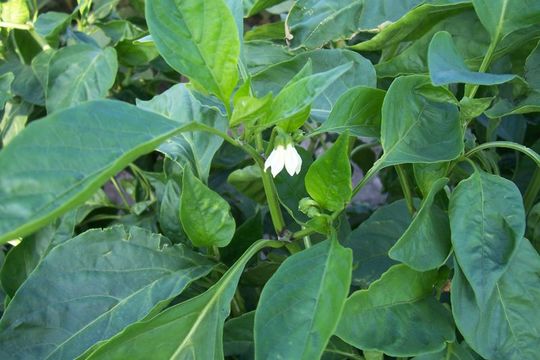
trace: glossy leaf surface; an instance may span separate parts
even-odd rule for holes
[[[168,300],[178,294],[194,280],[207,274],[212,269],[211,262],[181,245],[171,246],[167,239],[138,228],[113,227],[105,230],[91,230],[55,248],[39,265],[15,295],[0,322],[0,352],[3,358],[20,359],[74,359],[95,343],[113,336],[130,323],[145,318],[150,312],[163,308]]]
[[[255,316],[255,351],[257,359],[281,358],[308,359],[319,359],[336,327],[348,293],[352,266],[352,252],[342,247],[335,238],[320,243],[287,259],[264,287]],[[300,269],[310,269],[304,272]]]

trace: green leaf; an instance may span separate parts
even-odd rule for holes
[[[1,17],[3,21],[10,23],[21,24],[25,24],[30,18],[30,12],[26,0],[8,0],[1,3]]]
[[[368,289],[355,292],[346,302],[336,334],[345,341],[360,349],[381,351],[388,355],[398,357],[419,355],[423,353],[441,350],[445,347],[445,343],[455,340],[454,328],[450,312],[432,296],[433,284],[437,281],[438,275],[437,271],[433,271],[422,273],[417,272],[404,265],[396,265],[391,268],[377,281],[371,284]]]
[[[389,250],[389,256],[393,259],[401,262],[418,271],[426,271],[437,268],[444,264],[449,255],[451,249],[450,230],[448,215],[434,203],[435,197],[443,188],[448,182],[448,178],[441,178],[434,183],[428,195],[423,201],[419,210],[415,216],[411,224],[395,245]]]
[[[205,359],[223,359],[223,329],[224,323],[230,311],[230,304],[236,289],[239,279],[248,260],[264,247],[281,247],[283,243],[275,241],[261,240],[251,246],[241,258],[229,269],[217,283],[204,293],[168,309],[151,319],[133,324],[91,353],[81,359],[105,359],[109,360],[120,359]]]
[[[195,93],[182,84],[177,84],[161,94],[148,101],[137,100],[137,107],[157,113],[178,123],[178,125],[183,125],[194,121],[224,132],[227,128],[227,120],[217,109],[205,104],[195,97]],[[192,170],[202,181],[207,182],[213,157],[223,142],[222,138],[212,134],[198,131],[200,132],[186,132],[170,138],[158,147],[158,150],[177,163],[183,168],[189,166]]]
[[[471,8],[470,0],[465,0],[446,4],[422,4],[413,9],[398,20],[390,23],[380,29],[375,36],[370,39],[351,46],[352,49],[359,51],[375,51],[383,49],[407,40],[413,40],[417,39],[419,35],[427,31],[442,20],[460,13],[467,9]]]
[[[223,247],[228,245],[234,235],[236,226],[234,219],[230,213],[230,207],[228,203],[216,193],[207,187],[198,179],[193,174],[189,169],[184,174],[182,182],[182,189],[180,201],[180,217],[183,228],[194,246],[214,246]]]
[[[439,352],[431,353],[426,354],[414,357],[414,360],[476,360],[477,358],[470,349],[465,342],[461,343],[449,343],[445,349]]]
[[[2,358],[39,359],[74,359],[95,343],[113,336],[130,323],[143,319],[153,312],[158,311],[167,305],[169,299],[180,293],[194,280],[207,274],[213,268],[208,260],[180,245],[171,246],[167,239],[139,228],[114,227],[104,230],[91,230],[53,249],[16,293],[0,322],[0,353]]]
[[[139,156],[150,152],[166,139],[183,131],[193,131],[199,124],[190,123],[180,126],[175,122],[160,116],[121,102],[103,100],[90,102],[58,112],[31,124],[24,130],[5,148],[0,153],[0,228],[0,243],[30,234],[86,200],[106,181]]]
[[[399,77],[391,85],[384,99],[382,114],[381,133],[381,143],[385,152],[379,160],[379,166],[386,166],[407,163],[436,163],[456,159],[463,151],[463,137],[458,108],[455,103],[448,102],[441,98],[439,92],[445,92],[446,90],[432,86],[428,77],[420,75]]]
[[[286,359],[319,359],[336,327],[349,290],[352,265],[352,253],[350,249],[343,248],[334,237],[287,258],[268,282],[263,289],[255,315],[255,353],[257,359],[281,358]],[[310,271],[298,271],[302,269]]]
[[[421,0],[404,0],[397,2],[390,0],[298,0],[293,6],[287,19],[287,26],[292,37],[290,46],[295,47],[317,48],[332,40],[348,39],[359,31],[365,31],[376,32],[388,22],[395,22],[410,10],[425,1]]]
[[[460,101],[460,108],[461,118],[467,120],[473,119],[483,114],[491,105],[493,101],[493,98],[473,98],[463,97]]]
[[[59,36],[65,31],[70,22],[72,18],[69,14],[51,11],[46,13],[39,15],[34,25],[36,32],[43,37],[50,43],[56,47],[58,43]]]
[[[476,12],[480,20],[491,36],[492,41],[496,43],[506,36],[518,30],[523,29],[536,24],[540,21],[540,3],[535,0],[472,0]]]
[[[507,74],[492,74],[472,71],[468,68],[453,42],[451,34],[445,31],[442,31],[435,34],[431,41],[428,52],[428,59],[431,79],[433,84],[437,86],[446,85],[453,83],[462,83],[478,85],[495,85],[504,83],[515,79],[517,75]]]
[[[184,231],[183,230],[178,214],[178,210],[180,205],[180,188],[178,184],[175,180],[168,180],[166,183],[164,188],[158,215],[158,219],[162,233],[175,243],[186,243],[188,240]]]
[[[190,0],[184,1],[167,0],[158,2],[152,1],[146,2],[146,19],[152,36],[157,48],[169,65],[221,99],[228,108],[229,100],[238,80],[238,71],[237,67],[240,54],[240,43],[237,26],[231,10],[223,0]]]
[[[354,33],[358,30],[358,22],[362,12],[363,2],[358,0],[300,0],[295,3],[291,9],[287,19],[286,26],[291,35],[291,46],[294,48],[302,47],[311,48],[317,48],[329,41],[346,38]],[[310,17],[305,15],[310,13]]]
[[[295,121],[297,115],[302,112],[335,81],[343,75],[352,67],[352,63],[348,63],[327,71],[307,76],[294,81],[282,89],[273,101],[268,119],[264,124],[266,125],[278,123],[287,131],[292,132],[302,126],[307,116],[300,122]]]
[[[469,345],[484,358],[496,360],[518,359],[533,360],[537,358],[540,348],[538,324],[540,323],[540,313],[537,306],[540,301],[540,256],[525,238],[520,243],[516,252],[510,261],[508,269],[495,284],[495,289],[486,300],[484,305],[480,305],[476,300],[475,293],[459,265],[456,267],[452,284],[452,309],[457,326]]]
[[[221,261],[227,264],[232,264],[254,243],[264,235],[263,222],[263,218],[260,211],[257,211],[253,216],[249,218],[237,228],[233,238],[228,246],[220,249],[220,255]]]
[[[275,22],[263,24],[252,28],[244,34],[244,41],[263,40],[281,40],[285,38],[285,27],[284,22],[280,21],[279,22]]]
[[[10,101],[6,103],[3,116],[0,123],[0,138],[2,146],[7,145],[17,135],[23,130],[28,120],[29,115],[32,113],[34,106],[24,101],[18,103]]]
[[[3,288],[10,297],[14,296],[16,291],[24,282],[46,255],[56,246],[70,239],[74,236],[76,226],[92,211],[103,206],[111,206],[107,197],[103,191],[98,191],[92,198],[78,208],[71,211],[39,231],[26,238],[19,244],[10,250],[6,258],[0,273],[0,278]]]
[[[498,176],[477,171],[458,185],[451,196],[449,210],[452,241],[456,259],[473,289],[478,303],[483,307],[496,289],[497,280],[507,271],[510,260],[516,252],[525,232],[525,214],[522,197],[516,185],[510,181]]]
[[[387,256],[389,250],[408,228],[412,220],[411,216],[407,208],[406,201],[403,199],[387,205],[382,206],[378,209],[366,220],[350,234],[344,245],[351,248],[353,251],[354,268],[353,273],[353,284],[362,288],[367,288],[370,284],[376,280],[396,262]]]
[[[0,74],[11,73],[15,76],[11,86],[11,91],[13,95],[20,96],[25,101],[35,105],[44,105],[44,98],[43,89],[38,78],[34,73],[29,65],[23,64],[17,60],[13,59],[10,59],[0,64]]]
[[[321,156],[310,166],[305,179],[305,184],[308,194],[322,207],[331,211],[337,211],[342,210],[349,201],[352,195],[351,168],[348,155],[349,140],[349,136],[346,131],[338,139],[332,147]]]
[[[0,111],[4,109],[5,104],[13,95],[11,91],[11,86],[13,81],[15,77],[13,73],[9,72],[4,74],[0,75]]]
[[[278,4],[284,1],[285,0],[243,0],[246,17],[250,17],[254,15],[255,15],[263,10]]]
[[[250,96],[240,97],[235,103],[233,113],[229,123],[231,127],[239,125],[242,123],[246,123],[247,125],[260,119],[264,119],[269,111],[272,103],[272,94],[270,93],[260,99]]]
[[[540,76],[537,75],[540,71],[540,42],[527,58],[525,62],[525,70],[524,77],[530,87],[529,91],[524,98],[521,96],[516,99],[517,101],[502,98],[495,103],[493,107],[486,112],[486,115],[490,118],[494,119],[511,115],[520,114],[524,114],[534,112],[540,112]]]
[[[235,170],[228,176],[227,181],[243,194],[261,204],[265,204],[266,200],[264,188],[262,181],[261,170],[258,165],[251,165],[244,168]]]
[[[390,54],[375,66],[379,77],[394,77],[406,74],[428,73],[428,49],[432,38],[438,31],[447,31],[451,34],[459,52],[465,59],[466,64],[474,68],[478,68],[486,52],[490,42],[489,35],[485,30],[480,22],[473,9],[462,9],[464,10],[445,19],[444,19],[426,32],[422,34],[413,33],[411,40],[400,43],[395,52]]]
[[[115,50],[111,48],[101,49],[85,44],[79,44],[63,48],[55,53],[50,60],[48,82],[46,92],[46,103],[48,112],[52,113],[90,100],[94,100],[105,97],[114,83],[118,67]]]
[[[449,170],[450,162],[443,162],[439,163],[417,163],[413,165],[414,175],[416,183],[420,190],[424,198],[428,197],[435,182],[437,182],[439,179],[447,176]]]
[[[277,94],[285,87],[294,76],[298,74],[308,61],[311,60],[313,72],[315,74],[332,70],[342,65],[353,62],[353,66],[329,86],[314,101],[311,106],[311,116],[318,121],[324,121],[341,95],[349,89],[357,86],[376,87],[376,76],[374,68],[371,62],[355,52],[341,49],[321,49],[305,52],[285,61],[276,62],[253,75],[252,82],[253,88],[259,98],[270,92]],[[259,58],[271,51],[267,48],[263,48],[264,53],[259,56]]]
[[[252,311],[231,319],[225,322],[223,335],[224,355],[229,356],[237,355],[250,356],[253,358],[254,346],[253,334],[255,315],[255,311]]]
[[[382,90],[378,89],[359,86],[346,91],[338,100],[335,104],[327,120],[318,128],[311,135],[319,134],[325,132],[329,132],[341,134],[346,131],[355,136],[376,137],[380,137],[380,129],[382,105],[386,92]]]

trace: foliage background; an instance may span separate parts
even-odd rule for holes
[[[214,358],[351,359],[413,358],[418,359],[538,359],[540,351],[540,256],[540,125],[540,2],[533,0],[299,0],[295,2],[274,0],[81,0],[77,1],[11,0],[1,1],[0,86],[0,243],[2,316],[0,320],[0,359],[210,359]],[[303,162],[300,174],[292,177],[283,172],[274,179],[261,168],[281,135],[294,142]]]

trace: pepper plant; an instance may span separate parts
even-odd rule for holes
[[[538,359],[540,355],[540,155],[540,2],[536,0],[116,0],[46,1],[7,0],[1,2],[0,121],[0,280],[1,286],[0,359],[384,359]]]

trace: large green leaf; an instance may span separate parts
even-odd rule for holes
[[[181,292],[194,280],[208,273],[212,267],[208,260],[180,245],[171,246],[167,239],[139,228],[114,227],[104,230],[91,230],[53,249],[16,293],[0,322],[0,354],[7,359],[74,359],[97,342],[111,337],[133,322],[141,320],[151,313],[164,307],[169,299]]]
[[[312,135],[324,132],[332,132],[340,134],[348,130],[351,135],[359,136],[376,137],[380,137],[380,129],[382,105],[386,92],[382,90],[360,86],[352,88],[344,93],[335,104],[328,118]]]
[[[389,269],[379,280],[375,282],[366,290],[361,290],[352,294],[346,302],[336,334],[345,341],[360,349],[367,350],[377,350],[392,356],[413,356],[428,352],[442,350],[447,343],[455,339],[453,322],[450,312],[432,296],[433,286],[438,277],[437,270],[423,273],[417,272],[404,265],[396,265]]]
[[[301,46],[309,48],[317,48],[331,40],[347,38],[358,30],[358,22],[362,13],[363,1],[357,0],[300,0],[295,2],[288,16],[286,25],[290,34],[292,35],[291,46],[296,48]],[[310,13],[310,17],[305,15]]]
[[[406,201],[402,199],[393,203],[383,206],[378,209],[356,229],[350,234],[344,244],[353,250],[354,269],[353,272],[353,284],[366,289],[370,284],[376,280],[393,265],[396,265],[395,261],[388,257],[389,250],[408,228],[412,220],[407,207]]]
[[[348,132],[344,132],[338,139],[333,146],[320,157],[310,166],[305,179],[306,190],[311,197],[322,207],[331,211],[337,211],[343,209],[350,199],[352,194],[351,167],[348,154],[349,142]]]
[[[436,33],[440,31],[447,31],[451,34],[459,52],[464,58],[467,65],[474,69],[478,68],[487,49],[490,42],[489,35],[485,30],[480,22],[473,9],[464,9],[463,11],[445,18],[423,34],[414,34],[412,41],[406,41],[396,44],[396,51],[387,55],[375,66],[379,77],[394,77],[405,74],[428,73],[428,50],[431,40]]]
[[[477,301],[482,308],[496,289],[497,280],[507,271],[510,260],[518,249],[525,232],[525,213],[522,197],[518,188],[514,183],[499,176],[477,171],[467,179],[461,182],[454,191],[450,200],[449,210],[452,242],[456,258],[464,274],[474,291]]]
[[[463,137],[458,108],[456,104],[451,101],[452,95],[445,89],[432,86],[429,77],[418,75],[397,78],[390,87],[383,102],[381,130],[381,142],[384,152],[383,156],[379,159],[379,166],[386,166],[405,163],[435,163],[455,159],[463,152]]]
[[[336,327],[350,287],[352,263],[352,253],[350,249],[345,249],[338,243],[337,238],[332,238],[287,258],[263,289],[255,315],[255,353],[257,359],[319,359]],[[309,269],[309,271],[298,271],[301,269]]]
[[[227,120],[218,110],[203,103],[183,84],[177,84],[161,94],[148,101],[137,100],[137,107],[160,114],[183,125],[195,121],[224,132],[227,127]],[[159,146],[157,150],[168,156],[182,167],[189,166],[192,170],[202,181],[207,182],[213,157],[223,142],[222,138],[205,132],[188,132],[172,137]]]
[[[501,360],[536,360],[540,351],[540,330],[538,326],[540,322],[540,313],[537,308],[540,301],[540,256],[525,238],[520,244],[514,256],[511,260],[508,269],[496,283],[495,290],[490,295],[483,306],[479,306],[476,300],[474,292],[460,268],[456,267],[452,285],[452,307],[457,326],[467,342],[472,348],[486,359]]]
[[[111,206],[110,201],[107,196],[103,191],[97,191],[95,195],[84,204],[60,217],[53,222],[30,236],[9,251],[4,264],[0,272],[0,278],[2,287],[10,297],[14,296],[16,291],[24,282],[51,249],[74,237],[75,228],[91,211],[104,206]]]
[[[223,330],[224,322],[230,311],[230,304],[236,289],[239,279],[248,260],[264,247],[281,247],[283,243],[275,241],[261,240],[251,246],[241,258],[229,269],[217,283],[204,293],[170,308],[153,318],[132,325],[91,353],[87,354],[84,359],[104,359],[108,360],[123,359],[223,359]]]
[[[229,100],[238,79],[238,71],[237,67],[240,54],[240,42],[234,17],[226,3],[222,0],[189,0],[185,1],[166,0],[162,1],[146,1],[146,19],[153,39],[157,48],[166,61],[176,70],[185,75],[208,91],[216,95],[228,106]]]
[[[374,37],[366,41],[360,42],[350,48],[361,51],[374,51],[395,45],[403,41],[417,39],[419,35],[427,31],[436,24],[442,20],[454,15],[461,13],[462,11],[471,7],[470,0],[462,0],[464,1],[446,4],[423,4],[413,9],[398,20],[389,24],[381,29]]]
[[[311,60],[312,68],[314,74],[331,70],[339,66],[353,62],[352,67],[331,84],[321,95],[316,98],[311,107],[311,115],[316,119],[323,122],[328,116],[334,105],[342,94],[349,89],[361,85],[369,87],[376,87],[376,76],[375,71],[371,62],[360,55],[352,51],[340,49],[320,49],[302,53],[289,60],[276,63],[255,74],[252,79],[252,85],[258,97],[262,97],[268,93],[278,94],[281,90],[294,76],[298,74],[308,61]]]
[[[443,188],[448,182],[448,178],[442,178],[433,183],[431,190],[427,196],[423,201],[420,208],[406,232],[402,235],[398,241],[389,251],[389,256],[393,259],[401,262],[418,271],[425,271],[437,268],[443,264],[449,255],[451,248],[450,231],[448,215],[434,203],[435,197]]]
[[[513,80],[517,76],[510,74],[491,74],[471,71],[467,66],[458,51],[452,39],[452,35],[444,30],[435,34],[431,41],[428,52],[428,59],[431,79],[434,85],[439,86],[454,83],[461,83],[481,85],[495,85],[504,83]]]
[[[424,2],[434,2],[421,0],[403,0],[398,2],[390,0],[298,0],[293,6],[287,19],[287,25],[292,36],[291,47],[299,47],[316,48],[332,40],[347,39],[359,31],[376,31],[387,23],[396,21],[416,6]]]
[[[314,100],[319,96],[335,81],[348,71],[352,67],[352,63],[348,63],[327,71],[303,77],[297,80],[293,79],[290,84],[284,87],[275,98],[272,104],[266,125],[277,123],[287,131],[292,132],[300,127],[306,119],[300,116],[301,121],[297,120],[298,115],[303,113],[307,109],[309,114],[309,107]]]
[[[236,226],[235,221],[230,212],[230,206],[223,198],[203,184],[200,180],[196,178],[190,170],[184,171],[179,213],[182,225],[191,242],[196,246],[213,246],[224,247],[229,243],[234,235]]]
[[[61,49],[50,58],[48,78],[48,84],[46,90],[46,103],[48,112],[51,113],[87,101],[105,97],[115,81],[118,65],[115,49],[111,48],[102,49],[86,44],[79,44]]]
[[[193,131],[199,124],[191,123],[181,126],[176,122],[121,102],[102,100],[87,103],[58,112],[31,124],[24,130],[0,152],[0,240],[0,244],[33,232],[87,199],[104,183],[112,176],[138,157],[153,150],[166,139],[183,131]]]
[[[506,36],[516,31],[530,26],[536,24],[540,21],[540,3],[535,0],[472,0],[476,12],[482,23],[491,35],[492,41],[496,43]]]

